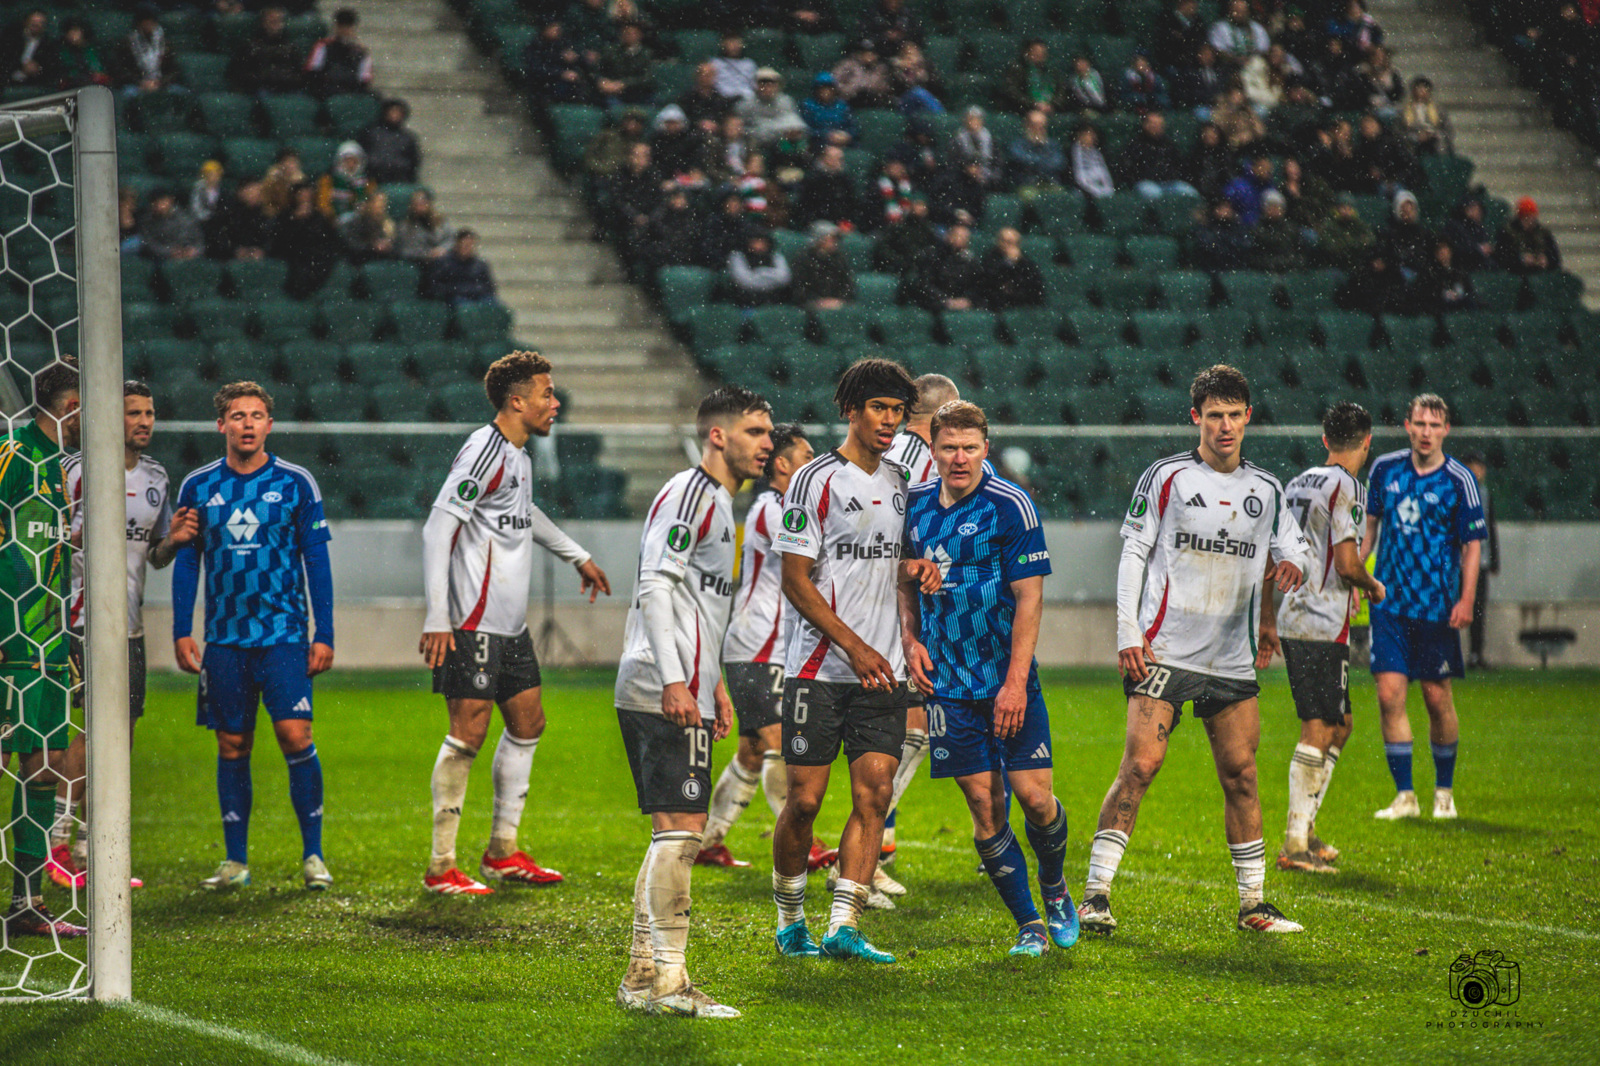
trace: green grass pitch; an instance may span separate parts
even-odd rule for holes
[[[1457,823],[1374,823],[1370,813],[1391,799],[1369,682],[1356,687],[1357,731],[1336,772],[1318,830],[1345,851],[1337,878],[1268,872],[1268,897],[1308,928],[1302,936],[1273,938],[1234,931],[1235,887],[1222,833],[1220,797],[1202,730],[1186,720],[1144,808],[1112,897],[1122,930],[1027,963],[1005,958],[1014,928],[986,879],[977,876],[966,814],[953,783],[918,780],[901,809],[897,875],[912,891],[895,913],[868,912],[866,932],[902,960],[892,967],[778,959],[771,946],[769,813],[759,795],[728,841],[753,869],[695,871],[690,970],[707,989],[746,1012],[738,1022],[701,1022],[626,1016],[611,1001],[626,960],[632,881],[647,841],[647,821],[636,812],[604,673],[553,673],[545,690],[551,725],[537,756],[522,841],[535,858],[568,874],[565,885],[474,900],[425,896],[419,884],[430,836],[429,774],[445,725],[442,705],[415,676],[334,675],[319,683],[316,732],[327,775],[326,849],[336,885],[323,896],[303,892],[283,762],[266,735],[256,755],[251,889],[216,898],[193,887],[221,858],[210,736],[193,725],[192,687],[157,678],[135,752],[134,869],[148,885],[135,893],[136,1005],[46,1004],[0,1007],[0,1063],[448,1063],[1141,1062],[1600,1062],[1600,889],[1595,754],[1600,745],[1600,676],[1500,672],[1458,686],[1462,727]],[[1050,674],[1046,690],[1056,741],[1056,786],[1073,822],[1068,881],[1079,895],[1096,811],[1120,756],[1124,704],[1109,670]],[[1281,671],[1265,675],[1260,773],[1269,857],[1282,841],[1287,768],[1297,729]],[[1498,949],[1521,966],[1521,999],[1499,1015],[1465,1024],[1447,990],[1450,961],[1481,949]],[[487,837],[491,795],[487,751],[474,770],[460,844],[465,867]],[[844,820],[843,789],[826,806],[818,827],[832,839]],[[1423,742],[1415,763],[1425,811],[1432,766]],[[827,912],[820,876],[813,879],[813,919]],[[0,974],[15,972],[15,956],[0,955]],[[732,753],[719,744],[716,772]]]

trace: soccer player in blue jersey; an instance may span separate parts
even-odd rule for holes
[[[198,723],[215,731],[218,743],[217,783],[227,858],[200,886],[212,891],[249,885],[248,826],[252,802],[250,766],[258,702],[265,702],[279,747],[288,762],[290,798],[302,832],[304,882],[308,890],[325,890],[333,882],[322,856],[323,776],[312,734],[312,678],[333,666],[333,600],[328,548],[330,537],[319,490],[310,472],[268,453],[265,442],[272,429],[273,399],[259,384],[245,381],[225,385],[215,396],[218,430],[226,437],[226,457],[190,473],[180,488],[177,506],[198,512],[199,536],[177,553],[173,581],[173,633],[177,663],[183,671],[199,674]],[[206,577],[206,645],[203,658],[190,632],[202,560]],[[308,642],[307,588],[316,631]]]
[[[1436,394],[1422,394],[1412,400],[1405,425],[1411,446],[1375,459],[1369,478],[1363,559],[1377,546],[1376,576],[1388,591],[1385,600],[1371,604],[1372,656],[1386,755],[1398,794],[1392,803],[1374,814],[1381,821],[1419,816],[1420,810],[1412,779],[1412,734],[1406,708],[1409,682],[1419,682],[1430,723],[1430,740],[1435,769],[1434,818],[1457,818],[1452,791],[1459,733],[1450,680],[1464,676],[1459,630],[1471,624],[1482,543],[1487,534],[1485,516],[1473,472],[1443,451],[1450,428],[1449,406]]]
[[[934,778],[955,778],[972,814],[975,844],[985,870],[1020,928],[1011,955],[1039,957],[1053,944],[1066,949],[1077,941],[1080,923],[1062,873],[1069,826],[1065,810],[1053,793],[1050,730],[1034,657],[1042,614],[1043,580],[1052,570],[1038,515],[1025,491],[984,468],[989,449],[987,419],[978,406],[957,400],[941,407],[932,417],[930,444],[938,478],[910,488],[906,516],[907,555],[935,561],[943,577],[942,587],[932,595],[901,585],[903,640],[909,671],[926,697]],[[1049,925],[1034,907],[1024,852],[1007,822],[1006,780],[1025,815],[1026,836],[1039,861],[1039,879]]]

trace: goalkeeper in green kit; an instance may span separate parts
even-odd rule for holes
[[[72,685],[67,638],[67,600],[70,590],[69,502],[65,492],[60,460],[79,443],[79,380],[76,368],[58,362],[37,373],[33,379],[34,419],[0,438],[0,702],[0,767],[9,770],[13,754],[20,760],[12,811],[12,900],[3,920],[6,940],[17,936],[82,937],[86,928],[55,918],[44,906],[42,887],[57,786],[63,772],[69,739],[68,710]]]

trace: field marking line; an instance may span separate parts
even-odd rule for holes
[[[118,1005],[118,1009],[123,1010],[141,1019],[239,1045],[300,1066],[358,1066],[355,1063],[319,1054],[303,1047],[262,1034],[221,1025],[195,1018],[177,1011],[147,1003],[130,1002]]]
[[[1477,924],[1492,927],[1534,932],[1584,941],[1600,941],[1600,932],[1485,916],[1424,910],[1373,900],[1347,898],[1316,893],[1310,897],[1315,901],[1358,910],[1368,910],[1409,918]],[[1184,888],[1201,888],[1213,883],[1136,870],[1119,872],[1119,877],[1158,882]],[[948,845],[917,841],[900,841],[898,847],[976,856],[975,850]]]

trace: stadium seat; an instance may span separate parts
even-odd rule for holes
[[[299,154],[304,170],[309,174],[316,174],[330,171],[334,164],[338,142],[336,138],[311,135],[289,137],[286,142]]]
[[[1542,352],[1555,352],[1560,350],[1567,331],[1566,320],[1563,315],[1543,310],[1536,310],[1519,314],[1507,315],[1506,322],[1510,335],[1518,349]]]
[[[276,295],[282,292],[287,278],[288,266],[285,261],[273,259],[237,259],[226,262],[227,283],[236,299],[255,299]]]
[[[1369,348],[1376,328],[1375,319],[1362,312],[1324,311],[1316,315],[1318,331],[1323,340],[1324,346],[1333,351],[1360,352]]]
[[[1203,314],[1209,308],[1213,293],[1213,277],[1203,271],[1191,270],[1167,270],[1158,275],[1155,283],[1164,304],[1169,310],[1180,311],[1194,315]]]
[[[1127,326],[1126,316],[1117,311],[1073,311],[1066,319],[1068,333],[1080,348],[1098,348],[1125,344],[1124,333]]]
[[[1529,275],[1525,280],[1535,308],[1541,311],[1563,313],[1579,310],[1584,287],[1583,279],[1565,271],[1551,271]]]
[[[844,55],[845,35],[841,33],[824,33],[820,34],[797,34],[794,40],[802,65],[815,71],[830,70],[840,62]],[[954,63],[949,66],[939,66],[943,70],[954,70]]]
[[[1385,315],[1380,318],[1380,330],[1387,343],[1398,355],[1407,356],[1433,348],[1440,327],[1437,319],[1431,316],[1407,316]]]
[[[1130,236],[1123,241],[1125,251],[1134,268],[1149,271],[1173,271],[1178,267],[1179,247],[1177,239],[1165,236]]]
[[[1141,271],[1115,271],[1094,276],[1094,288],[1105,308],[1123,313],[1130,313],[1148,308],[1153,290],[1153,277]]]
[[[245,379],[266,383],[284,380],[285,375],[279,352],[275,346],[242,335],[212,344],[209,373],[217,382]]]
[[[432,414],[442,421],[466,422],[480,420],[488,410],[483,387],[476,382],[461,380],[433,388],[434,402]]]
[[[275,163],[278,146],[276,141],[248,136],[230,136],[223,139],[221,146],[222,160],[229,173],[238,176],[252,176],[262,174]]]
[[[225,138],[230,137],[250,136],[254,131],[255,100],[249,95],[224,91],[196,92],[195,102],[205,130],[212,135]]]
[[[1450,341],[1456,345],[1481,351],[1502,345],[1501,335],[1505,325],[1504,315],[1491,311],[1461,311],[1445,316],[1444,325]]]
[[[388,315],[396,338],[405,343],[443,339],[450,322],[450,309],[448,305],[438,301],[394,299],[387,302]]]
[[[186,306],[187,318],[199,339],[212,343],[242,338],[249,329],[253,320],[250,304],[214,297],[191,300]]]
[[[193,95],[183,91],[161,91],[140,94],[131,102],[128,116],[138,131],[148,134],[156,134],[181,132],[189,129],[194,108]]]
[[[410,351],[406,346],[392,343],[357,342],[346,347],[346,362],[358,380],[371,384],[389,381],[397,381],[407,376]]]
[[[1150,207],[1154,214],[1157,231],[1165,235],[1181,239],[1187,237],[1199,220],[1204,210],[1204,202],[1202,198],[1167,194],[1155,200]]]
[[[1255,316],[1248,310],[1232,307],[1219,307],[1191,317],[1194,329],[1190,346],[1198,352],[1227,361],[1235,357],[1241,348],[1248,343],[1256,329]]]
[[[858,273],[873,271],[874,239],[858,232],[847,232],[839,234],[838,243],[839,250],[845,254],[853,272]]]
[[[266,298],[253,301],[252,306],[258,333],[266,341],[279,344],[294,341],[302,341],[310,339],[315,321],[308,308],[302,303],[284,298]]]
[[[738,343],[744,326],[743,318],[738,308],[728,304],[709,304],[691,309],[688,313],[688,323],[694,345],[697,351]]]
[[[305,137],[320,136],[321,132],[317,119],[321,107],[316,99],[307,95],[291,94],[267,94],[259,98],[270,132],[281,140]],[[306,173],[317,173],[308,161],[305,166]]]
[[[201,377],[210,359],[209,349],[203,343],[169,338],[151,338],[137,341],[130,348],[129,369],[135,377],[159,383],[152,390],[159,392],[161,383],[175,375]]]
[[[462,337],[474,343],[504,338],[512,326],[512,315],[508,308],[497,302],[462,306],[455,310],[454,329]]]
[[[1189,316],[1185,312],[1167,311],[1135,311],[1131,317],[1134,329],[1143,347],[1153,349],[1167,349],[1182,348],[1188,343],[1191,327]]]
[[[203,163],[220,155],[219,144],[211,135],[186,132],[159,133],[155,139],[155,155],[159,162],[161,172],[170,179],[187,183],[193,181]]]
[[[184,260],[167,260],[162,267],[162,278],[173,302],[186,304],[199,300],[212,299],[219,296],[224,273],[222,263],[203,257]]]
[[[380,104],[378,98],[368,93],[335,94],[326,101],[326,109],[333,132],[341,138],[354,138],[364,128],[378,121]]]
[[[1296,313],[1309,314],[1333,310],[1333,294],[1344,277],[1341,272],[1332,269],[1291,273],[1284,276],[1282,283],[1292,308]]]
[[[120,259],[121,281],[121,293],[124,301],[150,301],[155,299],[157,290],[155,264],[151,260],[123,255]]]
[[[801,308],[789,306],[773,305],[757,308],[750,313],[749,320],[759,339],[766,345],[776,346],[805,343],[806,314]]]
[[[1032,205],[1040,230],[1060,238],[1086,233],[1084,195],[1078,189],[1043,191],[1033,200]]]
[[[1062,235],[1060,240],[1072,265],[1080,269],[1100,273],[1110,270],[1115,264],[1119,253],[1120,243],[1115,237],[1086,234],[1076,235]]]
[[[857,299],[862,306],[871,310],[878,310],[893,305],[899,286],[899,279],[891,274],[872,272],[857,274]]]
[[[1151,212],[1150,201],[1130,191],[1092,201],[1101,221],[1101,232],[1119,237],[1128,237],[1143,234],[1150,228]]]
[[[838,308],[812,311],[812,315],[828,345],[851,345],[868,343],[871,319],[867,311],[857,304],[848,304]]]
[[[1034,351],[1028,348],[997,345],[991,345],[973,352],[970,365],[981,383],[992,394],[999,393],[1013,398],[1028,388],[1039,374]]]
[[[385,320],[384,306],[373,302],[347,300],[342,301],[328,300],[319,304],[316,312],[319,330],[328,338],[336,342],[348,344],[373,340]]]
[[[1471,279],[1478,309],[1502,313],[1508,313],[1516,309],[1523,287],[1523,278],[1513,274],[1487,270],[1474,273]]]
[[[941,315],[943,331],[951,344],[967,348],[977,348],[995,345],[997,338],[997,320],[994,312],[979,310],[947,311]]]
[[[1044,281],[1047,305],[1058,310],[1068,310],[1076,308],[1088,308],[1094,275],[1073,267],[1067,267],[1052,263],[1040,264]]]
[[[379,383],[371,388],[372,405],[384,420],[396,422],[420,422],[429,420],[430,394],[417,384],[406,380]]]
[[[1316,319],[1310,314],[1285,313],[1261,315],[1257,320],[1257,327],[1261,336],[1262,343],[1266,348],[1280,352],[1297,350],[1310,344],[1316,327]]]
[[[1216,276],[1222,293],[1231,306],[1256,311],[1270,311],[1276,309],[1276,293],[1284,282],[1278,275],[1256,271],[1241,270],[1221,272]]]
[[[216,390],[215,386],[196,377],[175,375],[151,387],[160,397],[158,411],[159,417],[169,420],[211,421],[216,418],[213,400]]]

